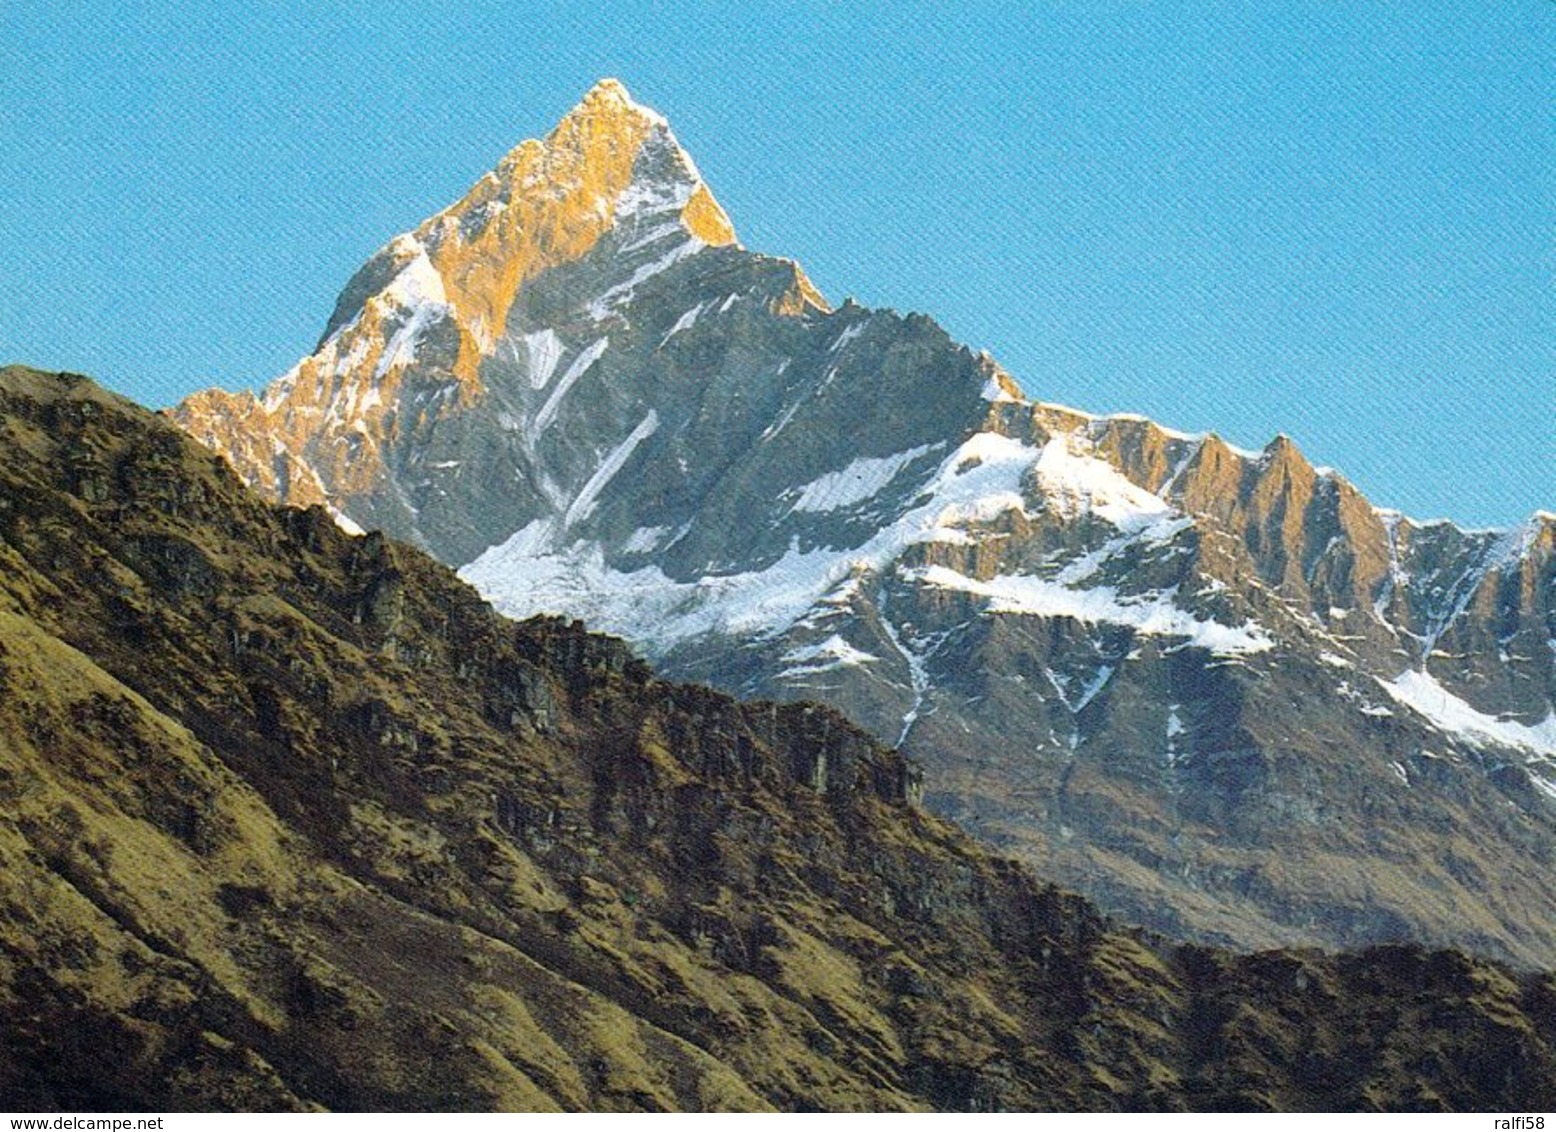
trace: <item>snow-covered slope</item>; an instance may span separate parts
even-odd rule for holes
[[[667,670],[756,696],[825,698],[924,762],[930,804],[1120,913],[1170,930],[1253,945],[1283,942],[1355,943],[1404,935],[1453,942],[1530,961],[1556,962],[1556,720],[1556,519],[1541,514],[1515,532],[1473,532],[1376,509],[1335,472],[1313,468],[1287,437],[1253,453],[1132,417],[1097,417],[1032,399],[988,357],[955,343],[927,317],[828,305],[793,263],[746,252],[664,120],[604,82],[543,142],[524,143],[462,201],[386,246],[347,286],[316,352],[259,396],[209,393],[185,403],[178,418],[272,494],[422,542],[510,613],[563,612],[625,637]]]
[[[1129,627],[1139,633],[1166,636],[1228,655],[1269,649],[1271,640],[1254,625],[1227,625],[1193,615],[1174,601],[1174,594],[1153,590],[1121,596],[1115,586],[1092,584],[1104,561],[1129,549],[1166,546],[1192,522],[1094,457],[1073,454],[1073,437],[1056,437],[1039,448],[995,432],[977,432],[938,463],[923,459],[941,446],[924,445],[884,458],[865,457],[778,496],[773,523],[799,511],[830,512],[876,502],[907,467],[928,463],[928,478],[914,478],[897,496],[908,504],[856,547],[818,545],[802,551],[798,532],[781,558],[761,569],[715,574],[678,582],[653,564],[623,571],[607,565],[600,544],[570,537],[576,500],[561,521],[539,518],[462,569],[462,575],[508,613],[518,617],[566,609],[657,654],[713,636],[776,639],[843,598],[860,577],[894,569],[929,586],[983,595],[991,612],[1017,612]],[[1113,525],[1119,535],[1096,549],[1074,555],[1051,577],[1016,573],[980,580],[941,566],[903,566],[908,550],[925,544],[976,545],[984,528],[1008,511],[1030,520],[1022,485],[1030,478],[1040,497]],[[592,480],[578,498],[593,501],[597,489]],[[601,467],[614,471],[620,464],[614,453]]]

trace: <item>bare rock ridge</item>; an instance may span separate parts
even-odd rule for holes
[[[917,806],[918,775],[902,758],[820,705],[753,703],[659,679],[623,644],[552,618],[512,624],[426,554],[378,535],[350,536],[323,512],[266,505],[219,459],[164,421],[76,377],[11,368],[0,376],[0,799],[0,1103],[11,1110],[408,1109],[1548,1109],[1556,1104],[1556,982],[1462,954],[1400,945],[1342,957],[1291,951],[1242,956],[1115,927],[1080,899],[1045,886]]]
[[[379,252],[347,286],[317,350],[260,395],[209,393],[189,399],[174,416],[273,499],[327,505],[348,528],[378,528],[427,548],[510,614],[563,613],[624,637],[664,672],[756,697],[825,700],[922,763],[929,806],[1128,919],[1209,942],[1346,946],[1403,938],[1453,945],[1535,966],[1556,964],[1556,520],[1545,512],[1506,532],[1416,522],[1373,505],[1334,470],[1314,468],[1285,436],[1254,453],[1129,416],[1097,417],[1033,399],[989,357],[953,342],[929,317],[827,304],[795,264],[746,251],[664,120],[605,82],[544,141],[522,144],[462,200]]]

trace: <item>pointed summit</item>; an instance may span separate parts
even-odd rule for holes
[[[735,242],[735,233],[727,216],[714,199],[690,155],[678,144],[665,117],[635,101],[619,79],[601,79],[560,122],[544,143],[562,164],[575,157],[592,172],[603,173],[619,169],[623,158],[629,159],[629,181],[618,190],[601,185],[595,206],[604,205],[612,221],[620,223],[649,214],[663,219],[666,214],[675,214],[694,237],[713,247]]]
[[[614,77],[605,77],[598,80],[569,115],[585,112],[626,112],[642,116],[657,124],[665,124],[665,119],[655,111],[636,102],[622,82]]]
[[[635,102],[620,81],[608,77],[598,82],[543,140],[529,139],[514,148],[460,200],[385,246],[347,283],[319,345],[362,315],[367,300],[393,290],[408,269],[424,284],[436,283],[446,305],[471,338],[479,356],[489,355],[504,332],[508,313],[528,279],[587,255],[612,229],[621,229],[625,245],[653,232],[657,238],[688,237],[707,247],[735,243],[733,226],[660,114]]]
[[[178,411],[184,425],[214,447],[242,450],[242,438],[224,439],[231,418],[273,438],[240,462],[249,481],[279,497],[314,503],[331,495],[325,485],[366,485],[382,476],[381,446],[406,424],[396,409],[407,374],[440,390],[437,398],[422,392],[416,413],[435,416],[483,397],[482,366],[506,344],[511,315],[542,280],[560,269],[583,270],[602,302],[628,295],[641,279],[702,250],[736,243],[734,228],[662,115],[634,101],[621,82],[608,77],[595,84],[543,140],[525,140],[508,153],[459,200],[386,244],[359,269],[343,289],[314,352],[256,397],[213,390],[191,396]]]

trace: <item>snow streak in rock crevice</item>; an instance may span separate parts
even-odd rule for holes
[[[554,330],[548,328],[525,335],[522,340],[525,346],[525,354],[522,361],[526,368],[530,385],[537,391],[547,387],[563,353],[563,344]],[[515,344],[511,347],[515,360],[521,360]]]
[[[888,613],[889,599],[884,587],[877,592],[876,605],[882,630],[908,668],[913,696],[912,704],[902,719],[902,728],[894,744],[898,748],[902,747],[920,717],[923,705],[931,686],[927,665],[927,657],[916,652],[905,642],[903,633],[892,621]]]
[[[593,513],[598,495],[622,468],[640,443],[654,433],[660,422],[657,413],[651,408],[646,416],[622,442],[604,459],[582,488],[564,516],[564,528],[569,528]]]
[[[575,383],[603,356],[609,345],[609,337],[602,337],[591,344],[575,358],[541,408],[534,416],[531,428],[532,435],[538,436],[551,424],[560,410],[562,402]]]

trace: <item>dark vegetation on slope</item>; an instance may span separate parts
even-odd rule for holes
[[[620,643],[554,620],[509,624],[429,557],[380,537],[348,538],[321,512],[270,507],[241,486],[223,463],[159,419],[73,376],[0,370],[0,1020],[0,1106],[17,1109],[569,1108],[1553,1108],[1556,1097],[1556,980],[1407,945],[1336,957],[1297,951],[1242,956],[1125,931],[918,809],[915,770],[825,707],[741,703],[704,689],[661,682]]]

